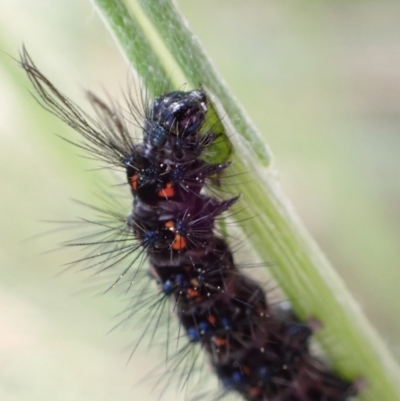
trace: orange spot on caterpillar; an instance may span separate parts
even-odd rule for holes
[[[186,239],[180,235],[178,234],[176,234],[174,241],[172,245],[172,249],[176,251],[179,251],[185,249],[187,245]]]
[[[168,221],[164,224],[165,228],[173,230],[175,229],[175,223],[172,221]]]
[[[175,190],[172,183],[167,183],[165,187],[160,190],[157,194],[159,197],[163,197],[168,198],[173,197],[175,194]]]
[[[216,321],[217,323],[217,318],[213,315],[209,315],[207,318],[208,322],[213,325],[215,325]]]
[[[213,341],[216,346],[220,347],[226,345],[227,342],[225,338],[217,337],[213,337]]]
[[[171,220],[167,221],[164,225],[164,227],[174,232],[175,232],[175,237],[173,242],[171,246],[173,250],[178,251],[184,250],[187,246],[187,242],[185,238],[179,234],[178,235],[175,231],[175,222]]]
[[[199,296],[199,292],[196,290],[189,288],[188,290],[187,288],[187,293],[189,296],[194,298],[195,297]]]
[[[130,182],[132,187],[136,192],[137,190],[138,180],[138,176],[139,175],[135,174],[131,177]]]
[[[261,395],[262,391],[261,388],[257,387],[254,387],[250,389],[250,394],[252,397],[256,397]]]

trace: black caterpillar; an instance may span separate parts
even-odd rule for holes
[[[96,249],[88,259],[100,257],[106,258],[105,269],[128,259],[127,267],[114,283],[114,285],[126,274],[138,257],[131,256],[137,250],[144,252],[149,262],[151,277],[158,282],[161,293],[173,303],[176,315],[190,342],[200,344],[223,388],[223,395],[233,392],[250,401],[346,401],[356,393],[356,386],[340,378],[309,353],[311,329],[291,315],[269,305],[264,290],[252,279],[243,274],[235,264],[228,244],[215,228],[216,219],[237,201],[238,196],[227,200],[205,194],[204,187],[229,166],[229,162],[214,164],[205,161],[202,156],[220,137],[206,123],[209,104],[206,94],[201,90],[167,92],[144,107],[144,121],[139,123],[144,136],[141,143],[135,142],[129,130],[128,122],[116,108],[110,108],[93,94],[88,96],[97,114],[97,119],[91,118],[58,91],[38,70],[24,48],[19,61],[37,92],[42,105],[81,134],[87,140],[80,146],[100,160],[124,170],[133,196],[133,208],[117,238],[93,242]],[[128,105],[133,118],[136,122],[138,109],[133,103]],[[103,253],[101,247],[112,244],[111,250]]]

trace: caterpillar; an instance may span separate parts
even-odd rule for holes
[[[230,165],[229,161],[214,163],[207,161],[204,155],[221,137],[206,120],[210,104],[206,93],[201,88],[187,91],[168,91],[151,100],[143,99],[143,111],[131,98],[128,102],[129,119],[116,107],[111,107],[92,93],[88,93],[88,98],[96,113],[96,118],[91,117],[55,88],[49,80],[40,72],[24,47],[20,55],[20,63],[39,96],[38,100],[44,107],[78,132],[85,142],[76,144],[100,161],[123,170],[132,196],[131,213],[125,217],[99,209],[115,223],[117,228],[105,222],[97,222],[101,235],[75,241],[74,245],[87,247],[92,251],[83,261],[90,262],[90,267],[106,270],[123,263],[125,267],[111,285],[115,286],[129,274],[136,264],[142,266],[147,259],[149,277],[158,284],[160,297],[154,294],[152,302],[171,302],[180,329],[185,333],[188,349],[195,344],[200,346],[221,385],[219,398],[232,393],[250,401],[346,401],[356,394],[356,386],[338,376],[310,353],[311,328],[297,319],[292,313],[283,311],[269,303],[264,289],[236,265],[228,242],[217,230],[217,220],[238,201],[239,195],[227,199],[204,189],[216,180],[223,179],[222,174]],[[132,131],[132,121],[136,123],[142,134],[142,141],[135,140]]]

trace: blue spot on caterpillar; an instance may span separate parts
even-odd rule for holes
[[[86,143],[78,145],[101,161],[123,170],[133,198],[131,213],[126,218],[105,210],[95,209],[115,222],[116,226],[103,222],[94,222],[100,229],[100,234],[71,244],[90,248],[90,254],[78,262],[87,261],[102,271],[123,263],[125,267],[110,287],[116,286],[133,268],[136,262],[141,267],[145,258],[148,262],[150,278],[158,283],[161,297],[155,294],[146,302],[156,304],[171,302],[181,330],[185,333],[188,343],[183,350],[183,356],[190,357],[188,350],[196,344],[200,346],[222,386],[217,399],[232,393],[250,401],[345,401],[355,394],[356,386],[342,379],[311,355],[309,347],[312,330],[289,313],[283,313],[269,304],[264,289],[254,280],[243,273],[235,263],[228,243],[216,230],[216,220],[238,200],[238,196],[226,199],[204,193],[204,188],[229,167],[229,160],[213,164],[202,156],[219,138],[212,125],[207,127],[208,98],[205,92],[200,89],[185,91],[173,91],[162,94],[144,106],[143,121],[138,124],[144,136],[141,143],[135,141],[122,112],[110,107],[92,93],[88,97],[97,114],[97,119],[91,118],[55,88],[36,67],[24,48],[20,56],[20,65],[26,72],[44,106],[50,111],[81,134]],[[159,313],[169,313],[162,306]],[[130,111],[139,110],[137,106],[131,106]],[[155,315],[149,313],[148,319],[155,319]],[[143,308],[141,303],[133,308]],[[133,116],[133,120],[138,121],[138,116]]]

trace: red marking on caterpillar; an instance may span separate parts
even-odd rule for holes
[[[154,292],[135,303],[133,312],[150,304],[157,313],[168,313],[162,305],[166,301],[171,302],[181,330],[185,333],[187,344],[172,358],[168,368],[173,370],[180,361],[191,374],[196,358],[190,350],[198,344],[222,386],[216,400],[232,392],[249,401],[344,401],[356,393],[356,386],[340,378],[310,354],[309,345],[312,330],[289,313],[285,313],[269,304],[264,289],[237,267],[227,241],[216,232],[215,221],[238,200],[238,196],[227,199],[205,193],[204,188],[215,176],[219,177],[230,162],[211,164],[203,155],[219,138],[219,134],[207,126],[208,98],[202,90],[174,91],[162,94],[144,106],[143,121],[138,124],[143,133],[143,143],[135,143],[128,121],[118,109],[111,108],[93,94],[89,93],[89,99],[97,114],[97,119],[91,118],[55,88],[38,70],[24,48],[19,61],[39,95],[39,100],[46,108],[81,134],[86,141],[81,147],[101,161],[124,170],[133,198],[132,211],[127,218],[106,210],[95,209],[107,218],[93,223],[100,231],[92,236],[76,241],[71,245],[89,247],[90,255],[76,262],[90,262],[89,267],[102,271],[121,265],[123,269],[111,287],[120,282],[134,267],[135,263],[142,267],[144,258],[148,260],[151,279],[158,283],[160,296]],[[149,311],[148,318],[161,320],[162,316]],[[191,394],[192,399],[210,398],[203,394]],[[139,106],[129,105],[130,113],[139,110]],[[138,122],[140,116],[134,115],[133,120]]]

